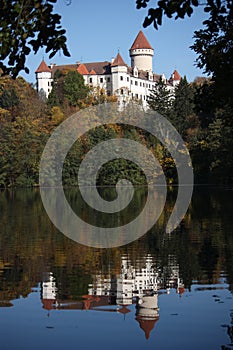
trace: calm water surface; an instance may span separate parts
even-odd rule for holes
[[[0,350],[59,349],[155,349],[159,350],[182,349],[202,350],[233,349],[233,230],[232,219],[233,213],[232,190],[223,188],[197,188],[195,190],[188,213],[178,229],[170,235],[165,234],[165,225],[174,205],[175,189],[170,191],[165,209],[154,228],[140,239],[122,247],[109,249],[96,249],[83,246],[72,241],[56,230],[45,213],[38,190],[29,190],[5,191],[0,193]],[[101,226],[104,221],[107,227],[114,226],[114,220],[129,221],[144,202],[145,190],[139,187],[136,191],[132,210],[128,209],[119,217],[115,218],[111,215],[107,218],[91,216],[96,223],[99,219]],[[88,208],[77,206],[81,195],[73,190],[65,193],[72,207],[85,219],[91,215]],[[111,189],[103,190],[103,196],[112,198]]]

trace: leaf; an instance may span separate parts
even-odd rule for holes
[[[204,8],[205,13],[206,12],[210,12],[211,11],[211,7],[208,6]]]
[[[192,0],[192,2],[193,6],[197,7],[199,4],[198,5],[198,0]]]
[[[30,53],[31,49],[36,53],[39,49],[43,47],[47,48],[47,52],[52,51],[51,57],[61,50],[66,56],[70,56],[66,43],[65,30],[61,25],[61,15],[54,13],[53,7],[57,0],[47,0],[49,1],[40,0],[14,1],[5,1],[1,4],[0,21],[1,24],[0,29],[1,50],[0,59],[5,62],[1,65],[4,73],[9,73],[16,77],[20,71],[26,69],[25,61],[28,54]]]
[[[187,10],[187,15],[190,17],[192,15],[193,11],[192,7],[189,7]]]

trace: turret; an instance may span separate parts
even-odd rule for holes
[[[51,92],[52,86],[52,71],[48,66],[44,60],[43,59],[36,71],[37,87],[38,92],[40,92],[42,89],[46,95],[47,98],[50,92]]]
[[[171,76],[169,80],[169,83],[173,86],[175,86],[180,83],[181,77],[177,70],[174,70],[174,71]]]
[[[140,31],[137,36],[129,51],[130,52],[131,62],[131,67],[133,68],[137,67],[138,70],[141,70],[151,72],[153,71],[153,66],[152,62],[154,53],[154,50],[150,44],[142,31]]]

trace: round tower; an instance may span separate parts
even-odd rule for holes
[[[52,70],[49,68],[44,60],[42,60],[42,61],[37,69],[35,73],[36,73],[37,86],[37,90],[39,93],[42,89],[46,95],[47,98],[50,92],[51,92],[52,86]]]
[[[154,54],[154,50],[146,38],[143,32],[141,31],[140,31],[137,36],[129,51],[130,52],[131,62],[131,67],[133,68],[137,67],[138,70],[149,71],[153,71],[153,66],[152,62]]]

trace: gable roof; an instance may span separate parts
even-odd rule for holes
[[[110,74],[111,72],[111,63],[107,61],[106,61],[101,62],[81,63],[62,65],[53,65],[52,69],[52,73],[53,77],[55,73],[58,70],[62,71],[63,70],[75,70],[79,72],[79,73],[83,75],[92,74],[102,74],[100,75],[106,74]]]
[[[89,72],[86,67],[84,63],[83,65],[82,63],[78,66],[77,70],[81,75],[85,75],[90,73]]]
[[[112,67],[117,66],[126,66],[126,64],[123,59],[121,55],[120,54],[119,52],[116,57],[113,61],[111,65]]]
[[[96,74],[109,74],[111,73],[110,66],[111,68],[111,63],[107,61],[102,61],[104,62],[96,62],[84,63],[88,71],[91,72],[93,70],[94,70]]]
[[[142,31],[143,30],[140,30],[130,49],[130,50],[139,49],[151,49],[153,50],[152,46],[150,44]]]
[[[42,60],[39,66],[35,72],[35,73],[50,72],[51,72],[51,70],[48,66],[44,60]]]
[[[97,74],[96,73],[94,69],[92,69],[89,74],[93,75]]]

